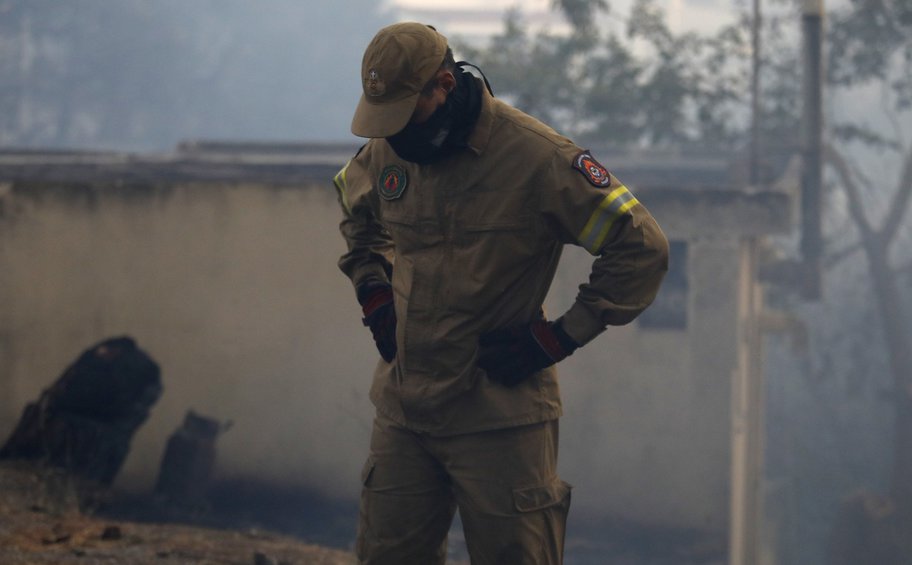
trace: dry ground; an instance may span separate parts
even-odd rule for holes
[[[126,512],[127,518],[115,519],[92,508],[111,508],[109,493],[100,492],[93,496],[77,497],[76,492],[86,492],[61,472],[31,467],[24,464],[0,461],[0,565],[311,565],[355,565],[351,552],[306,543],[298,538],[262,529],[193,526],[169,522],[167,517],[158,522],[148,522],[149,510],[126,502],[136,513]],[[718,540],[671,534],[659,535],[651,531],[608,524],[602,526],[592,523],[587,531],[578,532],[567,540],[566,562],[576,565],[601,565],[608,562],[620,565],[720,565],[724,562],[724,544]],[[451,534],[451,553],[448,565],[468,565],[463,542],[458,527]],[[205,523],[239,524],[225,508],[215,508],[216,515],[226,520]],[[234,498],[248,499],[235,485]],[[324,513],[324,519],[333,520],[333,513]],[[134,522],[133,514],[145,517]]]
[[[233,531],[172,524],[155,524],[115,521],[80,512],[73,484],[65,477],[52,471],[39,471],[24,465],[12,463],[0,463],[0,565],[73,565],[144,564],[167,565],[175,564],[240,565],[350,565],[355,561],[349,552],[310,545],[290,537],[261,531]]]

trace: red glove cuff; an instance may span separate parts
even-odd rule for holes
[[[533,337],[545,353],[556,363],[562,360],[573,353],[579,346],[565,333],[558,322],[550,323],[544,320],[537,320],[530,325],[530,330]]]
[[[381,286],[365,295],[361,303],[363,313],[366,319],[368,317],[379,308],[393,301],[393,296],[391,288],[388,286]]]
[[[556,335],[552,330],[549,323],[543,320],[539,320],[532,323],[530,327],[531,332],[535,340],[547,355],[555,362],[564,359],[567,355]]]

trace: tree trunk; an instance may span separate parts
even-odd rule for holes
[[[0,451],[0,458],[31,460],[61,468],[78,477],[106,485],[112,482],[126,457],[133,434],[146,419],[151,408],[162,392],[158,365],[134,344],[133,339],[122,337],[106,340],[85,351],[52,386],[44,391],[36,402],[28,405],[12,435]]]
[[[894,461],[891,493],[898,507],[905,512],[912,512],[912,395],[912,336],[907,325],[909,320],[904,313],[903,302],[893,273],[889,266],[886,246],[877,242],[866,241],[865,246],[878,306],[893,379],[895,415]]]
[[[825,151],[828,163],[833,166],[842,181],[849,203],[849,212],[858,228],[868,263],[893,382],[895,419],[894,446],[894,458],[891,494],[900,511],[912,518],[912,332],[897,283],[898,277],[889,265],[889,249],[912,199],[912,148],[906,152],[897,191],[880,230],[874,229],[865,216],[862,194],[848,163],[832,146],[826,146]]]

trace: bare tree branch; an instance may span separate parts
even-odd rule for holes
[[[826,270],[830,270],[844,260],[853,255],[862,249],[860,242],[856,242],[839,250],[834,251],[826,255],[823,260],[823,268]]]
[[[907,150],[896,194],[886,216],[881,232],[886,245],[895,237],[899,227],[902,223],[904,215],[909,207],[910,196],[912,198],[912,145]]]
[[[905,139],[901,121],[895,109],[895,103],[892,99],[892,91],[888,82],[884,81],[881,85],[881,108],[889,124],[892,128],[895,139],[898,145],[897,150],[905,146]]]
[[[875,235],[867,218],[864,213],[861,191],[847,161],[839,151],[829,143],[823,143],[823,154],[825,161],[834,168],[841,181],[849,201],[849,214],[854,220],[860,231],[863,240],[868,240]]]
[[[841,154],[856,181],[855,183],[859,188],[859,193],[866,205],[867,210],[879,212],[888,208],[890,196],[883,189],[883,183],[877,182],[873,182],[867,175],[857,161],[847,154]]]

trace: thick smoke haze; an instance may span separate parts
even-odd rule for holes
[[[161,365],[165,393],[136,437],[117,486],[142,493],[152,488],[167,439],[190,409],[233,425],[218,441],[217,476],[259,479],[275,485],[312,488],[341,499],[356,500],[374,412],[367,396],[377,355],[350,285],[335,264],[345,247],[338,231],[340,212],[329,177],[303,187],[224,183],[148,186],[0,182],[0,441],[11,431],[25,404],[35,399],[85,348],[109,336],[128,334]],[[370,0],[67,0],[0,0],[0,148],[107,150],[150,154],[169,153],[183,140],[361,143],[348,130],[361,87],[357,78],[363,49],[378,28],[399,18],[389,3]],[[674,243],[688,250],[670,259],[685,327],[630,326],[611,329],[562,363],[561,475],[575,486],[570,531],[619,517],[641,525],[708,531],[724,541],[729,527],[732,466],[733,388],[744,327],[740,312],[744,240],[736,205],[713,216],[677,192],[682,175],[706,164],[678,147],[661,156],[632,152],[629,161],[605,162],[610,169],[648,161],[660,173],[679,163],[663,196],[684,204],[666,215],[637,174],[621,178],[653,212]],[[890,488],[896,396],[871,283],[848,199],[829,176],[823,205],[828,253],[842,256],[827,267],[821,301],[802,301],[786,281],[765,281],[763,308],[795,322],[785,332],[764,334],[763,355],[765,428],[761,491],[768,506],[764,535],[774,536],[787,564],[823,565],[842,498],[858,490],[885,492]],[[902,157],[879,146],[850,145],[853,166],[872,172],[862,184],[864,212],[873,220],[888,215]],[[883,115],[881,83],[827,94],[827,121],[858,119],[880,132],[910,132],[910,116]],[[564,313],[588,275],[592,257],[577,248],[567,248],[546,307],[551,317]],[[905,312],[912,308],[912,227],[906,215],[891,251]],[[787,233],[763,242],[763,259],[799,256],[797,220]],[[797,219],[797,191],[777,213]],[[671,3],[707,9],[715,0]]]
[[[374,410],[366,398],[377,357],[369,332],[363,327],[352,287],[335,264],[345,247],[337,228],[341,213],[329,182],[296,187],[220,184],[68,187],[26,186],[5,195],[5,219],[0,225],[0,258],[6,272],[0,291],[5,336],[2,361],[6,367],[0,433],[8,434],[26,403],[32,401],[87,347],[109,336],[129,335],[161,365],[164,393],[136,437],[117,485],[143,493],[153,486],[167,438],[179,425],[188,409],[233,425],[219,438],[217,474],[222,478],[246,477],[285,486],[313,488],[342,499],[356,498]],[[681,364],[689,375],[700,363],[686,332],[643,332],[632,326],[612,329],[561,365],[561,384],[567,414],[562,424],[561,474],[586,494],[573,505],[581,512],[599,515],[609,508],[628,508],[639,520],[673,524],[698,522],[714,529],[723,528],[727,458],[727,372],[708,371],[702,381],[665,376]],[[552,318],[567,310],[590,269],[592,257],[580,249],[568,249],[546,307]],[[736,246],[705,244],[703,256],[729,257]],[[732,312],[728,305],[695,325],[714,324]],[[732,293],[734,276],[729,273],[717,283],[719,292]],[[671,478],[661,460],[676,459],[682,472]],[[710,408],[699,414],[689,410],[696,403]]]
[[[358,76],[362,52],[373,33],[395,15],[382,3],[364,0],[326,2],[287,0],[249,2],[241,0],[147,1],[78,0],[71,2],[5,0],[0,3],[0,64],[4,77],[2,82],[0,144],[10,146],[101,148],[123,150],[166,151],[185,138],[292,140],[353,140],[348,127],[360,90]]]

